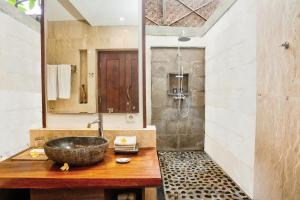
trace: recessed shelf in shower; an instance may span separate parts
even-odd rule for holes
[[[168,85],[169,83],[168,91],[168,95],[171,96],[179,96],[177,95],[181,92],[184,96],[188,96],[189,94],[189,75],[188,73],[184,73],[183,76],[179,74],[175,73],[169,73],[168,76]],[[182,91],[180,91],[181,89],[179,85],[178,84],[178,78],[180,82],[181,80],[182,82]]]

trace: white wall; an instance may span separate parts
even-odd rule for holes
[[[254,150],[255,136],[256,102],[256,4],[255,0],[238,0],[230,9],[209,31],[204,37],[206,44],[206,91],[205,95],[206,99],[206,121],[205,150],[229,175],[250,197],[253,197]]]
[[[15,19],[16,17],[12,17],[6,14],[0,9],[0,22],[1,26],[0,37],[0,131],[0,160],[10,156],[26,148],[29,141],[29,129],[32,128],[41,127],[41,87],[40,64],[40,36],[39,31],[35,30]],[[22,16],[25,18],[29,16]],[[34,21],[33,23],[38,23]]]
[[[89,122],[98,119],[98,114],[57,114],[47,113],[47,127],[50,128],[86,128],[88,123]],[[136,114],[133,114],[135,120],[131,121],[127,121],[127,114],[103,114],[104,129],[139,129],[143,127],[143,118],[141,113],[142,111],[142,107],[140,107],[140,113]],[[97,128],[98,126],[99,125],[95,124],[91,126]]]

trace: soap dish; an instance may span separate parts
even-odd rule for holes
[[[130,162],[131,159],[129,158],[117,158],[116,161],[117,163],[124,164]]]

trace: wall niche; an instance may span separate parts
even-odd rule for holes
[[[87,81],[88,75],[88,66],[87,51],[86,49],[78,51],[80,52],[80,88],[79,103],[82,104],[87,104],[88,102],[88,79]]]
[[[182,81],[182,87],[183,91],[182,91],[185,96],[188,96],[189,92],[189,75],[188,73],[184,73],[183,76],[178,75],[180,74],[174,73],[168,73],[168,86],[169,84],[168,95],[171,96],[176,96],[180,91],[181,86],[177,84],[181,84]]]

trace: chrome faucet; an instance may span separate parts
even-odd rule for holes
[[[94,124],[98,123],[98,127],[99,137],[103,138],[104,137],[103,130],[103,117],[101,113],[99,113],[98,117],[99,118],[92,121],[87,124],[87,128],[91,128],[91,125]]]

